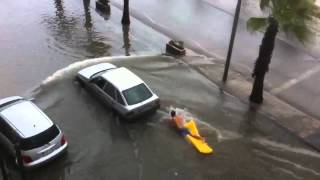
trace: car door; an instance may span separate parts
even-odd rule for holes
[[[111,105],[110,97],[107,96],[104,90],[104,88],[107,82],[105,79],[99,76],[97,77],[96,77],[91,81],[91,85],[90,88],[93,92],[95,96],[99,98],[102,102],[108,105]]]
[[[14,156],[14,144],[17,140],[17,138],[14,132],[4,121],[0,116],[0,148],[5,151],[1,153],[7,153],[11,156]]]
[[[107,98],[108,103],[114,108],[115,108],[116,96],[116,89],[112,84],[107,81],[106,80],[105,86],[104,84],[103,90],[105,94],[105,95]]]
[[[116,95],[115,102],[116,102],[115,105],[115,109],[121,114],[125,114],[127,113],[127,109],[125,107],[126,104],[125,103],[122,96],[118,90],[116,88],[115,94],[116,92],[115,97]]]

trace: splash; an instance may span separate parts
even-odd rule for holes
[[[166,110],[169,112],[171,112],[171,110],[175,110],[177,114],[183,117],[187,120],[193,119],[197,124],[199,128],[199,129],[206,130],[213,132],[216,134],[218,142],[222,142],[224,141],[238,139],[242,137],[241,135],[234,132],[229,131],[220,129],[214,126],[207,122],[203,121],[198,117],[190,112],[187,108],[183,108],[173,107],[172,105]],[[168,112],[168,119],[170,114]]]
[[[138,58],[142,58],[155,57],[151,55],[140,55],[138,56],[134,55],[132,56],[120,56],[114,57],[116,56],[110,57],[105,57],[90,59],[88,59],[71,64],[68,66],[57,71],[52,75],[45,79],[41,84],[41,86],[44,86],[58,81],[67,77],[74,77],[76,73],[76,72],[85,67],[96,64],[106,62],[110,62],[117,61],[134,59]]]

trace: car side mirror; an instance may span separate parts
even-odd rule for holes
[[[93,77],[88,81],[91,83],[95,83],[100,80],[100,77]]]
[[[93,83],[96,82],[97,79],[95,78],[91,78],[89,81],[89,83]]]

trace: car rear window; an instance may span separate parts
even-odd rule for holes
[[[59,131],[56,125],[54,125],[49,128],[41,133],[31,137],[25,139],[21,139],[20,146],[22,150],[29,150],[40,147],[48,143],[54,139],[59,133]]]
[[[123,94],[128,104],[129,105],[133,105],[144,101],[152,97],[152,93],[150,91],[146,86],[146,85],[142,83],[142,84],[135,86],[129,89],[123,91]]]

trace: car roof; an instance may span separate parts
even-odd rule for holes
[[[122,68],[117,68],[106,72],[101,75],[104,78],[115,86],[118,90],[122,91],[138,85],[145,82],[136,75],[126,68],[124,67],[120,67]]]
[[[14,102],[15,101],[23,99],[22,97],[18,96],[13,96],[5,98],[4,98],[0,100],[0,108],[8,105]]]
[[[6,108],[1,109],[0,114],[0,115],[22,138],[26,138],[31,137],[40,133],[46,130],[53,125],[53,122],[34,104],[30,101],[26,100],[20,100],[10,105]]]
[[[102,71],[110,69],[116,68],[116,66],[112,64],[108,63],[102,63],[94,65],[93,65],[85,68],[79,71],[78,73],[87,78],[88,79],[90,79],[92,75],[93,75]]]

